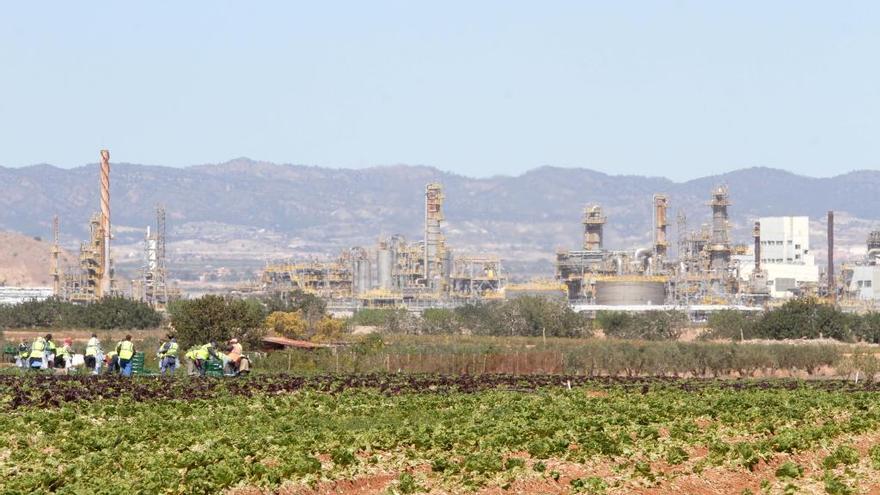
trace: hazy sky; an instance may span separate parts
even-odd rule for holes
[[[290,2],[151,1],[147,2],[3,2],[0,27],[0,166],[17,166],[45,162],[67,167],[97,161],[99,147],[110,147],[113,160],[174,166],[218,162],[241,156],[277,162],[349,167],[404,163],[429,165],[468,175],[517,174],[540,165],[588,167],[611,173],[661,175],[683,179],[750,166],[770,166],[823,177],[854,169],[880,168],[880,2],[735,1],[656,2],[638,1],[575,2],[445,1],[432,2],[332,1]]]

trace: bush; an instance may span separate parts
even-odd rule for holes
[[[658,340],[674,340],[680,336],[682,328],[687,325],[687,318],[684,313],[677,311],[650,311],[642,313],[629,313],[600,311],[597,315],[597,321],[607,336],[625,339]]]
[[[265,319],[265,328],[285,337],[293,339],[305,339],[307,327],[300,311],[291,311],[287,312],[281,311],[274,311]]]
[[[208,295],[197,299],[177,301],[169,305],[172,325],[177,332],[178,340],[183,349],[213,341],[224,342],[232,338],[237,338],[245,345],[258,346],[265,331],[264,323],[265,311],[262,305],[256,300],[232,300],[213,295]]]
[[[722,310],[709,315],[707,324],[709,331],[703,335],[703,339],[723,339],[740,340],[753,338],[755,330],[755,320],[743,312],[734,310]]]
[[[852,329],[853,319],[831,305],[823,304],[811,298],[790,300],[780,307],[766,312],[758,322],[755,329],[755,335],[762,338],[773,339],[785,339],[818,338],[822,337],[848,341],[852,339]]]

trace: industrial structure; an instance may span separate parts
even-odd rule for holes
[[[247,289],[251,292],[280,293],[301,290],[352,308],[402,306],[412,308],[439,307],[500,298],[539,294],[549,297],[564,297],[584,311],[618,307],[643,308],[698,307],[701,314],[722,307],[758,307],[773,299],[807,295],[826,297],[833,301],[871,303],[880,300],[880,230],[869,235],[865,260],[843,265],[839,280],[834,271],[834,211],[827,212],[828,266],[823,278],[810,247],[810,219],[805,216],[763,217],[754,222],[751,247],[732,243],[729,210],[732,204],[728,188],[722,184],[709,191],[707,221],[694,230],[688,228],[688,219],[681,210],[676,216],[677,250],[670,250],[669,223],[670,196],[660,193],[651,195],[651,245],[614,250],[605,244],[605,231],[609,221],[600,204],[590,203],[582,210],[580,248],[556,252],[555,280],[509,285],[499,256],[458,254],[448,246],[444,230],[444,190],[440,183],[428,183],[424,190],[424,224],[417,240],[411,241],[402,235],[382,236],[374,247],[350,246],[332,259],[302,259],[266,264],[258,285]],[[111,252],[110,153],[100,150],[100,210],[90,217],[88,240],[80,244],[76,265],[61,267],[60,219],[53,217],[51,258],[52,294],[59,299],[75,302],[89,302],[124,292],[117,286]],[[143,251],[144,262],[131,282],[131,297],[161,310],[180,293],[168,281],[165,208],[157,205],[155,225],[146,228]]]
[[[880,301],[880,231],[872,231],[869,235],[866,242],[866,255],[864,259],[855,263],[842,265],[842,274],[843,288],[847,297],[860,302],[873,304]]]
[[[147,227],[144,239],[144,263],[139,272],[139,277],[131,281],[131,295],[133,299],[142,301],[159,310],[164,310],[169,301],[179,298],[180,294],[178,289],[170,286],[167,276],[166,223],[166,211],[164,205],[157,205],[156,210],[156,220],[155,229],[151,230],[150,226]]]
[[[590,204],[585,208],[582,222],[584,234],[583,249],[556,252],[556,278],[567,287],[568,299],[580,305],[621,306],[657,306],[667,304],[689,305],[696,304],[749,304],[766,300],[769,296],[766,289],[766,278],[759,269],[753,276],[751,269],[743,281],[737,277],[740,260],[748,258],[748,247],[732,245],[730,238],[729,207],[731,203],[727,186],[718,186],[712,190],[707,206],[711,207],[711,223],[702,225],[698,231],[688,231],[686,216],[680,211],[677,216],[678,238],[677,260],[669,255],[668,220],[669,196],[655,193],[652,198],[652,247],[627,250],[605,249],[603,242],[603,230],[608,220],[603,214],[600,205]]]
[[[89,222],[89,240],[80,243],[76,266],[61,267],[60,220],[56,215],[52,222],[51,274],[53,283],[52,292],[53,297],[70,302],[85,303],[93,302],[106,297],[127,295],[118,285],[111,256],[111,236],[110,155],[108,150],[100,150],[100,211],[92,215]],[[144,264],[137,279],[132,280],[130,297],[144,301],[161,311],[169,301],[180,295],[176,288],[169,288],[167,280],[166,251],[166,216],[164,207],[158,206],[156,212],[156,224],[154,232],[147,226],[144,244]]]
[[[80,244],[77,267],[69,267],[63,271],[59,264],[59,222],[57,216],[53,220],[52,274],[54,297],[75,302],[89,302],[113,295],[117,292],[114,276],[113,264],[110,255],[110,244],[111,240],[110,229],[110,155],[108,150],[100,150],[100,211],[92,216],[89,223],[89,240]]]
[[[259,290],[266,292],[287,292],[293,290],[302,290],[331,300],[346,301],[357,307],[409,306],[418,307],[502,297],[506,280],[500,258],[490,255],[472,256],[464,255],[456,257],[448,246],[443,231],[445,196],[441,184],[431,183],[425,186],[424,201],[424,222],[423,239],[412,243],[400,234],[381,238],[374,249],[355,247],[345,250],[332,261],[312,260],[269,264],[263,270]]]
[[[584,235],[582,249],[558,252],[556,259],[556,277],[567,289],[569,299],[588,303],[603,304],[618,302],[622,304],[662,304],[666,302],[666,289],[669,278],[666,267],[667,249],[666,235],[668,199],[666,195],[658,194],[653,197],[653,246],[649,249],[637,249],[633,251],[617,251],[604,249],[603,232],[607,219],[599,205],[591,204],[584,208],[582,222]]]
[[[783,217],[762,217],[756,224],[756,242],[754,248],[754,261],[738,260],[738,270],[741,280],[749,279],[754,271],[760,272],[764,278],[764,283],[770,296],[774,298],[786,298],[810,293],[817,294],[819,281],[819,268],[810,247],[809,216],[785,216]]]

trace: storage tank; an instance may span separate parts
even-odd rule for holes
[[[665,282],[654,280],[642,280],[624,279],[618,280],[611,279],[596,281],[596,304],[601,305],[646,305],[650,304],[661,305],[665,303]]]
[[[377,266],[378,288],[385,290],[392,291],[392,260],[393,258],[391,249],[385,248],[380,248],[377,252]]]
[[[363,258],[356,260],[355,266],[357,271],[355,271],[357,283],[356,293],[360,295],[368,292],[371,288],[372,283],[371,276],[371,268],[369,259]]]

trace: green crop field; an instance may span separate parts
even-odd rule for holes
[[[0,493],[149,493],[474,493],[869,493],[880,485],[880,394],[875,386],[831,381],[737,381],[501,375],[459,376],[375,374],[303,377],[264,374],[245,380],[176,379],[100,377],[0,376]]]

